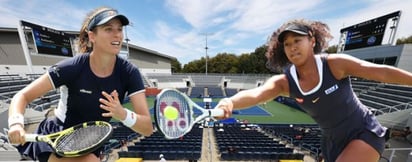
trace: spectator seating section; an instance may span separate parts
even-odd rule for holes
[[[304,156],[303,154],[295,153],[293,152],[293,148],[289,148],[270,137],[259,131],[253,127],[249,128],[247,127],[242,127],[237,124],[229,124],[222,127],[215,127],[214,131],[218,149],[220,153],[220,159],[226,161],[256,161],[279,160],[298,160],[302,161]]]
[[[408,86],[397,85],[391,84],[387,84],[353,78],[352,81],[352,86],[354,90],[357,94],[362,103],[371,108],[371,110],[375,112],[375,115],[380,115],[384,113],[389,113],[395,110],[401,110],[408,107],[403,105],[412,102],[412,87]]]
[[[26,76],[21,76],[17,74],[11,74],[7,75],[0,75],[0,99],[6,101],[4,102],[9,103],[11,102],[11,98],[19,91],[25,87],[29,84],[35,79],[42,75],[40,74],[26,74]],[[34,100],[34,101],[29,104],[29,108],[33,108],[34,110],[41,111],[48,109],[52,105],[56,105],[58,102],[59,97],[60,99],[60,94],[57,93],[57,90],[53,90],[48,93],[42,97]]]
[[[131,142],[136,139],[142,136],[128,127],[124,126],[122,123],[118,122],[111,122],[111,124],[113,127],[113,132],[112,136],[109,141],[108,141],[104,144],[103,151],[102,151],[104,155],[109,154],[113,149],[117,149],[121,147],[121,145],[122,141],[127,142]]]
[[[231,96],[235,95],[238,91],[237,89],[231,88],[225,88],[226,97],[227,96]]]
[[[202,142],[202,138],[203,134],[202,129],[198,128],[198,125],[195,125],[191,131],[183,137],[179,139],[169,140],[164,138],[164,136],[159,132],[154,132],[151,136],[141,139],[132,146],[128,146],[128,152],[123,151],[119,152],[119,157],[136,157],[141,158],[145,160],[159,160],[159,155],[163,154],[166,160],[196,160],[200,159],[201,153]]]
[[[294,146],[304,149],[310,152],[312,156],[316,157],[316,158],[320,155],[321,151],[320,142],[321,135],[321,131],[317,124],[297,124],[293,125],[287,124],[265,124],[263,125],[259,125],[261,126],[263,131],[267,133],[269,135],[281,138],[282,140],[286,140],[286,141]]]

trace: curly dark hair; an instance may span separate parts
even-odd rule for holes
[[[313,49],[315,54],[318,54],[328,47],[328,42],[334,37],[330,33],[328,25],[319,21],[313,21],[302,19],[294,19],[284,23],[281,27],[274,31],[269,40],[267,44],[267,49],[266,56],[268,61],[266,65],[271,71],[278,72],[282,72],[283,68],[291,64],[286,55],[284,49],[283,43],[278,41],[279,34],[283,32],[286,28],[292,24],[304,25],[304,26],[308,27],[313,34],[311,35],[315,37],[316,43],[314,49]]]
[[[92,43],[89,41],[88,34],[88,30],[87,29],[90,22],[93,17],[102,12],[107,10],[111,10],[111,8],[109,7],[99,7],[88,13],[82,24],[80,31],[79,38],[79,47],[78,45],[79,50],[77,50],[81,53],[84,53],[91,52],[93,47]]]

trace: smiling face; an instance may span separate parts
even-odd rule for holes
[[[98,53],[105,53],[115,55],[119,53],[121,48],[123,37],[123,26],[120,20],[116,18],[115,18],[102,25],[96,27],[94,31],[90,31],[88,34],[90,39],[93,43],[93,51],[97,52]]]
[[[284,37],[284,39],[283,44],[285,53],[290,62],[298,66],[306,62],[307,58],[314,55],[313,48],[314,48],[315,40],[313,37],[308,36],[304,35],[300,35],[296,33],[292,32],[287,32]]]

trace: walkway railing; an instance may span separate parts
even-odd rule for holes
[[[376,115],[380,115],[386,113],[390,113],[399,111],[408,109],[412,108],[412,102],[407,102],[409,103],[405,103],[393,106],[389,106],[384,108],[377,109],[371,108],[371,109],[375,116]]]
[[[408,161],[412,160],[412,148],[388,148],[384,150],[386,151],[390,151],[391,153],[390,152],[390,157],[386,158],[388,159],[384,158],[389,162],[392,162],[392,160],[395,156],[395,152],[398,151],[407,151],[409,150],[410,152],[407,157],[408,158],[404,160],[410,162]]]

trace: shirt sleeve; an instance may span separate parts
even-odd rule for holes
[[[77,57],[73,57],[75,58],[71,58],[63,60],[54,65],[53,65],[48,69],[48,73],[53,83],[55,89],[63,85],[66,85],[70,83],[76,77],[77,73],[81,70],[81,66],[82,64],[79,58]]]
[[[126,77],[128,78],[127,87],[127,92],[128,96],[130,96],[134,94],[144,92],[145,88],[143,82],[142,77],[140,72],[136,66],[130,63],[127,63],[127,73]],[[125,77],[124,75],[123,77]]]

